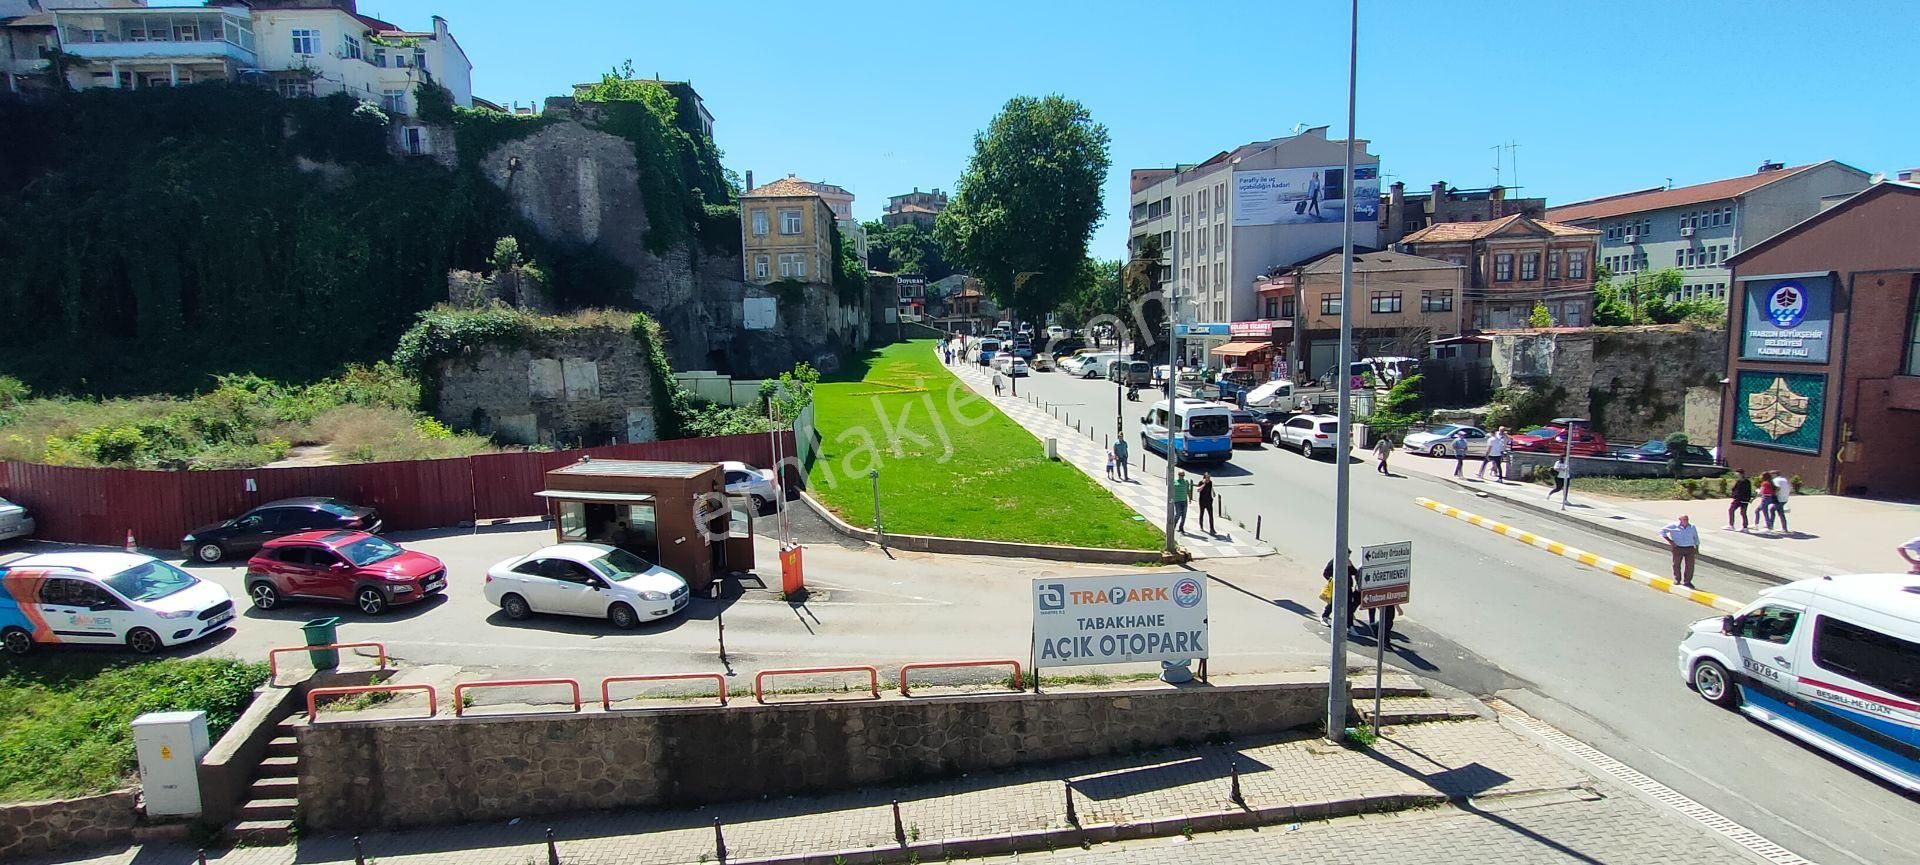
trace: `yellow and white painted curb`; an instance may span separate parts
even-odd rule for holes
[[[1647,586],[1655,590],[1682,597],[1700,604],[1727,612],[1736,612],[1745,606],[1744,602],[1716,594],[1682,586],[1671,579],[1545,538],[1509,525],[1420,496],[1414,502],[1425,508],[1514,539],[1545,551]]]

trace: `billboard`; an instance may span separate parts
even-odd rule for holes
[[[1184,660],[1208,657],[1207,634],[1206,574],[1184,571],[1138,575],[1035,579],[1033,586],[1033,660],[1036,667]]]
[[[1827,377],[1821,374],[1751,370],[1740,370],[1736,382],[1735,393],[1733,441],[1743,444],[1816,454],[1821,450]]]
[[[1811,363],[1828,362],[1832,311],[1833,280],[1831,275],[1780,278],[1761,278],[1742,281],[1746,304],[1740,353],[1743,359]]]
[[[1245,170],[1233,172],[1233,226],[1251,226],[1334,223],[1342,222],[1345,203],[1344,167],[1339,166]],[[1379,196],[1378,165],[1355,166],[1354,201],[1356,223],[1377,221]]]

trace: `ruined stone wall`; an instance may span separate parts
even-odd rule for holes
[[[1555,414],[1589,418],[1610,441],[1629,445],[1683,431],[1691,438],[1706,417],[1719,415],[1720,380],[1726,376],[1726,332],[1678,325],[1656,325],[1644,327],[1600,327],[1576,330],[1494,334],[1493,341],[1493,386],[1531,385],[1562,395]],[[1693,440],[1711,443],[1713,434]]]
[[[436,418],[456,427],[491,434],[503,442],[563,446],[652,441],[658,439],[653,380],[644,348],[628,332],[610,327],[590,327],[541,335],[525,346],[491,347],[439,363]]]
[[[67,848],[121,842],[131,837],[136,822],[135,791],[124,790],[107,794],[69,799],[19,803],[0,806],[0,861],[13,861]]]

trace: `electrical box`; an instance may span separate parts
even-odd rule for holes
[[[148,712],[131,722],[139,765],[144,802],[148,816],[198,816],[203,812],[197,771],[199,762],[210,750],[206,713],[202,711]]]

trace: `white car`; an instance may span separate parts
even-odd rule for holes
[[[1016,356],[1009,359],[1005,366],[1004,370],[1009,377],[1023,377],[1029,375],[1030,369],[1028,362],[1024,359]]]
[[[763,514],[780,498],[773,469],[758,469],[739,461],[722,461],[721,465],[724,473],[725,489],[728,496],[737,496],[751,499],[756,512]]]
[[[25,508],[4,499],[0,497],[0,540],[5,540],[30,536],[35,530],[35,520],[26,512]]]
[[[1478,456],[1486,454],[1490,435],[1481,428],[1465,425],[1450,424],[1436,427],[1426,431],[1407,434],[1403,444],[1405,450],[1437,457],[1447,457],[1453,454],[1451,440],[1456,433],[1464,433],[1468,447],[1467,454]]]
[[[0,647],[15,655],[27,654],[38,644],[123,645],[142,655],[203,638],[229,627],[236,609],[227,590],[150,556],[120,552],[65,552],[23,556],[0,566]]]
[[[626,550],[598,543],[563,543],[498,563],[488,570],[482,592],[489,603],[498,606],[509,619],[522,620],[536,613],[570,615],[607,619],[617,628],[630,629],[643,622],[665,618],[683,609],[689,601],[689,585],[677,572],[649,563]]]
[[[1299,415],[1271,428],[1271,441],[1276,447],[1289,448],[1311,457],[1323,451],[1331,456],[1337,451],[1335,444],[1339,418],[1329,415]]]

